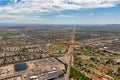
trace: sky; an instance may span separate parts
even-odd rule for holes
[[[120,24],[120,0],[0,0],[0,23],[16,23],[39,24]]]

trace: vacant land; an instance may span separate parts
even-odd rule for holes
[[[70,78],[72,78],[76,80],[91,80],[91,79],[87,77],[75,69],[73,68],[71,68],[70,71]]]
[[[8,37],[15,36],[19,36],[21,34],[17,33],[9,33],[5,34],[0,34],[0,37]]]
[[[51,47],[51,51],[52,51],[55,52],[53,51],[63,50],[67,50],[68,49],[68,45],[63,43],[55,43],[57,44],[53,44]]]

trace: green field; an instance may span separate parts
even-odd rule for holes
[[[8,37],[15,36],[19,36],[21,34],[17,33],[11,33],[7,34],[0,34],[0,37]]]
[[[80,73],[80,71],[75,70],[77,69],[71,68],[70,71],[70,78],[74,78],[76,80],[92,80],[84,75],[85,74]]]
[[[69,46],[67,44],[61,43],[55,43],[57,44],[53,44],[50,49],[50,51],[55,52],[53,51],[63,50],[67,50]]]

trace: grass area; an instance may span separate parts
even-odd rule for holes
[[[19,36],[21,34],[17,33],[11,33],[7,34],[0,34],[0,37],[8,37],[15,36]]]
[[[90,78],[86,77],[86,76],[75,69],[73,68],[71,68],[70,71],[70,78],[74,78],[76,80],[92,80]]]
[[[85,49],[80,52],[84,54],[89,54],[89,50],[87,49]]]
[[[113,72],[110,72],[106,74],[112,77],[116,80],[120,80],[120,78],[113,74],[111,73]]]
[[[60,50],[67,50],[69,46],[67,44],[61,43],[55,43],[57,44],[53,44],[50,49],[52,52]]]

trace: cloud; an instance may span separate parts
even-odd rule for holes
[[[11,0],[12,3],[11,3],[6,6],[0,6],[0,15],[1,13],[0,17],[2,15],[4,15],[5,19],[7,17],[10,17],[16,19],[18,18],[21,17],[23,18],[24,16],[26,19],[27,15],[36,14],[43,13],[47,13],[56,11],[71,10],[76,10],[88,8],[92,9],[93,8],[102,8],[113,7],[120,3],[120,0]],[[59,15],[59,17],[69,17],[71,16],[65,15]],[[34,19],[35,18],[34,15],[32,15]],[[22,16],[17,17],[19,16],[17,15],[21,15]],[[12,15],[14,16],[9,16]],[[6,14],[6,17],[5,16]]]
[[[75,16],[67,15],[59,15],[55,17],[57,17],[68,18],[74,17]]]
[[[45,20],[45,19],[39,16],[33,16],[19,15],[15,15],[7,14],[3,14],[1,15],[0,16],[0,22],[7,22],[5,21],[10,22],[20,22],[18,23],[31,22],[32,24],[33,21],[37,22]]]
[[[120,3],[120,0],[21,0],[19,3],[18,0],[10,0],[14,3],[4,7],[0,7],[0,12],[2,8],[2,10],[8,10],[6,11],[11,12],[11,10],[15,10],[12,12],[20,12],[18,13],[22,12],[21,13],[25,12],[29,13],[34,12],[47,12],[54,11],[69,10],[76,10],[84,8],[102,8],[100,7],[104,8],[109,7],[113,7]]]
[[[20,15],[7,15],[9,14],[5,15],[7,14],[2,14],[0,17],[0,19],[10,19],[14,18],[18,19],[19,17],[19,19],[26,18],[24,16]]]

